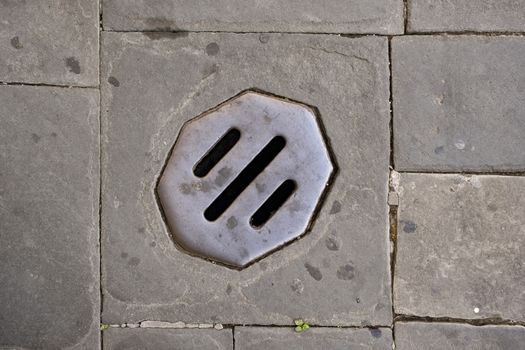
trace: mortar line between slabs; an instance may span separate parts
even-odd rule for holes
[[[403,0],[404,9],[403,7],[404,23],[403,22],[404,27],[404,34],[407,34],[408,32],[408,23],[410,12],[410,5],[409,1],[411,0]]]
[[[235,333],[235,327],[233,327],[231,328],[232,334],[232,349],[235,350],[236,350],[236,346]]]
[[[56,88],[73,89],[99,89],[99,86],[95,85],[96,86],[85,86],[73,85],[59,84],[41,83],[19,82],[15,82],[17,81],[10,82],[0,81],[0,86],[21,86],[52,87]]]
[[[525,32],[515,31],[432,31],[420,32],[394,33],[373,33],[375,32],[365,33],[337,32],[288,31],[237,31],[215,30],[156,30],[152,29],[138,30],[133,29],[127,30],[120,30],[104,29],[103,32],[110,33],[171,33],[178,34],[182,33],[195,34],[201,33],[234,34],[282,34],[305,35],[336,35],[346,37],[355,38],[375,36],[382,37],[424,36],[479,36],[502,37],[514,36],[519,37],[525,36]]]
[[[389,199],[390,193],[394,191],[391,187],[391,177],[392,171],[389,171],[387,199],[388,215],[388,231],[390,246],[390,272],[391,294],[390,293],[392,318],[395,314],[394,297],[395,262],[396,264],[397,246],[397,205],[389,205]],[[388,56],[389,78],[389,94],[390,116],[389,126],[390,148],[389,163],[390,169],[394,169],[394,135],[393,120],[394,116],[393,95],[393,85],[392,62],[392,39],[388,38]],[[394,326],[396,325],[392,324],[392,340],[395,347]]]
[[[394,320],[394,324],[401,322],[409,322],[416,323],[414,322],[435,323],[443,323],[466,324],[476,326],[518,326],[525,327],[525,321],[517,321],[505,319],[497,318],[464,319],[463,318],[445,317],[421,316],[412,315],[404,314],[396,314]]]
[[[217,330],[217,331],[239,327],[266,328],[283,328],[294,329],[297,327],[294,325],[287,325],[265,324],[221,324],[222,328],[218,329],[206,324],[206,327],[189,326],[189,327],[180,326],[176,326],[170,327],[169,325],[157,326],[143,326],[139,323],[125,323],[121,324],[109,324],[108,326],[111,328],[124,328],[135,329],[139,328],[144,329],[146,328],[151,329],[189,329],[212,330]],[[331,325],[318,325],[309,323],[310,328],[344,329],[365,329],[392,328],[392,325],[359,326],[355,325],[356,326],[348,325],[343,326]]]
[[[99,135],[98,139],[99,145],[99,206],[98,214],[99,220],[99,302],[99,325],[102,325],[103,297],[102,274],[102,92],[101,88],[102,82],[102,56],[101,58],[102,50],[102,45],[101,41],[103,28],[102,25],[102,0],[99,0],[98,4],[99,6],[98,40],[98,75],[99,105]],[[100,329],[100,350],[104,349],[102,329]]]
[[[512,177],[525,177],[525,172],[521,171],[512,172],[498,171],[492,171],[494,172],[488,171],[456,171],[458,172],[450,171],[442,171],[414,170],[402,171],[393,169],[400,174],[424,174],[429,175],[427,174],[442,175],[449,175],[472,176],[489,176]]]
[[[520,326],[525,327],[525,321],[517,321],[495,318],[465,319],[460,318],[446,317],[414,316],[415,315],[396,314],[392,325],[368,325],[366,326],[352,325],[339,326],[335,325],[324,325],[308,324],[312,328],[341,329],[366,329],[371,330],[381,328],[387,328],[392,329],[395,324],[399,322],[451,323],[460,324],[465,324],[477,326],[486,326],[490,325],[497,326]],[[238,327],[255,328],[282,328],[295,329],[295,325],[258,324],[226,324],[228,323],[221,324],[222,328],[219,329],[212,327],[212,324],[204,324],[210,327],[202,327],[192,326],[188,327],[180,326],[141,326],[141,323],[124,323],[122,324],[110,324],[109,327],[114,328],[124,328],[135,329],[139,328],[158,329],[180,329],[185,330],[190,329],[213,330],[217,331],[230,329]],[[196,323],[191,325],[198,325]]]

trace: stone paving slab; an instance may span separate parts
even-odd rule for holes
[[[427,323],[413,322],[409,323],[397,322],[395,328],[396,350],[417,350],[421,349],[432,350],[477,350],[481,349],[494,350],[499,350],[522,349],[525,342],[525,327],[519,326],[474,326],[466,324],[448,323]]]
[[[395,268],[394,301],[396,313],[423,316],[461,318],[465,319],[492,318],[520,321],[525,321],[525,250],[525,220],[523,215],[525,206],[525,177],[440,175],[425,174],[402,174],[398,191],[400,199],[398,213],[397,256]]]
[[[99,349],[99,260],[98,235],[99,157],[98,91],[91,89],[75,89],[21,86],[0,86],[0,266],[0,348]]]
[[[346,38],[335,36],[260,34],[175,34],[103,33],[102,91],[103,101],[102,115],[103,179],[102,218],[104,322],[117,323],[151,320],[237,324],[293,324],[294,318],[304,318],[313,324],[334,325],[387,325],[391,323],[387,190],[389,155],[388,50],[386,37]],[[183,122],[200,114],[244,90],[254,87],[318,107],[340,168],[339,173],[310,233],[296,242],[241,271],[214,264],[180,251],[171,240],[161,216],[155,197],[155,184]]]
[[[396,170],[421,171],[525,171],[525,165],[525,141],[525,98],[525,37],[441,36],[411,36],[392,38],[394,130],[394,154]]]
[[[110,328],[103,332],[103,339],[104,349],[111,350],[170,350],[174,349],[189,350],[233,350],[233,337],[231,329],[224,329],[219,331],[214,329],[150,329]]]
[[[525,2],[521,0],[450,0],[446,1],[424,0],[410,0],[408,3],[408,19],[407,28],[409,32],[430,32],[434,31],[461,32],[471,31],[492,32],[521,32],[525,31]]]
[[[193,0],[156,0],[152,1],[104,0],[103,5],[103,19],[105,29],[118,30],[193,31],[265,32],[302,32],[402,34],[404,25],[404,6],[402,0],[333,0],[326,2],[310,0],[288,0],[284,1],[266,0],[221,0],[201,2],[197,6]]]
[[[234,333],[236,350],[283,350],[292,349],[315,350],[319,349],[342,350],[392,350],[392,336],[390,328],[356,329],[312,328],[305,332],[301,333],[295,332],[293,328],[248,327],[235,327]]]
[[[0,4],[0,41],[2,49],[0,51],[0,82],[14,82],[90,86],[98,86],[98,50],[99,0],[41,0],[37,1],[15,0],[2,0]]]

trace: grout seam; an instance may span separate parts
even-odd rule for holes
[[[99,309],[99,324],[102,325],[103,297],[102,274],[102,93],[101,86],[102,78],[101,80],[102,71],[101,63],[102,45],[101,40],[103,28],[102,25],[102,0],[99,0],[98,4],[99,8],[98,38],[98,75],[99,105],[99,162],[99,221],[99,298],[100,302]],[[100,330],[100,350],[104,349],[103,336],[102,330]]]
[[[388,40],[388,55],[389,77],[389,90],[390,120],[389,124],[390,138],[390,149],[389,160],[391,169],[395,169],[394,156],[394,106],[393,101],[394,103],[393,94],[393,71],[392,48],[392,40],[391,36]]]
[[[473,172],[465,171],[456,171],[458,172],[450,171],[439,171],[423,170],[411,171],[409,170],[405,171],[399,170],[395,171],[401,174],[414,174],[416,175],[421,174],[432,175],[430,174],[439,175],[450,175],[473,176],[494,176],[521,177],[525,176],[525,172],[521,171],[512,172],[498,171],[471,171]]]
[[[525,36],[525,32],[507,31],[445,31],[414,31],[396,34],[397,33],[377,33],[371,32],[367,33],[323,32],[313,32],[305,31],[301,32],[295,31],[283,31],[279,32],[273,31],[236,31],[204,30],[194,30],[190,31],[182,30],[156,30],[152,29],[140,30],[119,30],[103,29],[102,32],[113,33],[186,33],[197,34],[201,33],[222,34],[284,34],[307,35],[333,35],[356,38],[373,36],[388,37],[411,36],[492,36],[496,37],[501,36],[516,36],[520,37]]]
[[[388,40],[388,55],[389,77],[389,93],[390,115],[389,127],[390,147],[389,162],[391,171],[389,172],[387,200],[388,212],[390,252],[390,272],[391,294],[390,293],[391,300],[392,316],[395,317],[394,294],[395,265],[397,250],[397,209],[398,201],[395,206],[390,204],[390,197],[391,193],[395,193],[392,183],[392,172],[395,167],[394,160],[394,135],[393,120],[394,116],[393,95],[392,55],[392,36]],[[395,349],[394,322],[391,326],[392,332],[392,338],[393,346]]]
[[[408,32],[408,24],[410,13],[410,5],[409,1],[411,0],[403,0],[404,8],[404,34],[407,34]]]
[[[463,324],[467,324],[475,326],[486,326],[490,325],[497,326],[521,326],[525,327],[525,321],[516,321],[507,319],[497,318],[464,319],[463,318],[445,317],[421,316],[412,315],[404,314],[397,314],[394,319],[394,324],[398,322],[414,322],[437,323],[448,323]]]
[[[397,322],[414,322],[437,323],[446,323],[467,324],[477,326],[496,325],[517,326],[521,326],[525,327],[525,321],[519,321],[497,318],[465,319],[460,318],[446,317],[420,316],[404,314],[396,314],[392,325],[369,325],[365,326],[351,325],[342,326],[336,325],[323,325],[309,324],[311,328],[342,329],[369,329],[388,328],[393,329]],[[260,324],[221,324],[221,328],[215,328],[210,323],[209,327],[197,326],[199,324],[186,324],[189,326],[175,326],[177,323],[172,323],[173,327],[165,326],[144,326],[140,323],[125,323],[121,324],[113,324],[107,325],[111,328],[148,329],[179,329],[183,330],[188,329],[213,330],[221,331],[222,330],[233,329],[237,327],[256,328],[281,328],[294,329],[295,325]]]
[[[61,88],[70,89],[99,89],[99,86],[95,85],[96,86],[88,86],[70,85],[60,84],[40,83],[18,82],[10,82],[0,81],[0,86],[33,86]]]
[[[227,329],[232,329],[236,327],[257,328],[282,328],[295,329],[295,325],[262,324],[231,324],[227,323],[219,324],[208,324],[188,323],[184,325],[178,325],[177,322],[170,322],[158,321],[164,324],[160,326],[152,325],[143,325],[142,322],[136,323],[108,324],[109,328],[126,328],[135,329],[139,328],[144,329],[182,329],[180,330],[189,329],[214,330],[220,331]],[[381,325],[368,325],[364,326],[358,325],[321,325],[309,323],[310,328],[344,329],[366,329],[389,328],[393,326],[389,324]],[[157,321],[149,321],[153,323]],[[221,327],[215,327],[219,325]]]

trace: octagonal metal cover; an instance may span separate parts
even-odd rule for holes
[[[210,111],[187,122],[182,128],[158,182],[157,193],[170,231],[175,243],[189,253],[236,268],[242,268],[300,236],[306,231],[334,171],[334,166],[314,110],[303,104],[253,91],[247,91],[227,101]]]

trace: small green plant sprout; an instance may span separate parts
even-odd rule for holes
[[[104,331],[110,328],[110,325],[108,324],[101,323],[100,326],[100,330],[103,331]]]
[[[301,319],[295,319],[294,322],[296,326],[295,329],[296,332],[300,333],[305,331],[309,329],[310,327],[310,325],[303,320]]]

